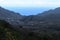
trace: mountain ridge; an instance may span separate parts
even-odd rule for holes
[[[19,20],[19,19],[23,18],[21,17],[23,16],[18,13],[16,13],[12,11],[10,11],[1,7],[0,8],[0,19],[3,20],[4,20],[8,22],[13,25],[21,25],[18,23],[22,22],[20,23],[24,23]]]
[[[7,21],[11,24],[15,26],[19,26],[16,28],[20,28],[18,27],[23,26],[22,28],[31,28],[35,29],[35,28],[39,29],[39,27],[45,27],[55,25],[59,25],[60,23],[60,7],[55,9],[46,11],[38,15],[34,15],[26,16],[20,15],[16,13],[12,12],[8,10],[8,11],[5,9],[0,7],[0,19],[2,19],[2,18]],[[38,26],[37,27],[37,25],[38,25]]]

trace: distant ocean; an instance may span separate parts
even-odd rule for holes
[[[5,7],[6,9],[19,13],[22,15],[37,15],[35,14],[41,13],[45,11],[47,11],[51,9],[53,8],[45,7],[40,7],[36,8],[38,7],[32,8],[34,7],[27,7],[29,8],[25,7]]]

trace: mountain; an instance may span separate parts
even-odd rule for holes
[[[40,13],[36,15],[25,16],[21,15],[18,13],[13,12],[8,10],[1,7],[0,8],[0,40],[60,40],[60,7],[59,7],[55,9],[49,10],[42,13]]]
[[[43,17],[41,18],[47,21],[52,21],[57,22],[55,21],[59,22],[60,20],[60,7],[57,8],[52,10],[46,11],[41,14],[39,14],[40,17]],[[39,15],[37,15],[37,16],[38,16]]]
[[[58,7],[58,8],[46,11],[45,11],[42,13],[40,13],[36,15],[32,15],[24,17],[22,20],[25,24],[26,25],[27,24],[28,25],[27,28],[31,28],[40,30],[49,29],[56,30],[60,30],[60,26],[59,28],[60,24],[60,7]]]
[[[46,11],[37,15],[31,15],[24,18],[23,17],[23,21],[27,22],[32,21],[51,21],[56,20],[57,22],[59,18],[60,20],[60,7],[55,9],[47,11]]]
[[[1,20],[5,20],[9,22],[10,24],[15,25],[20,25],[22,23],[24,23],[19,20],[22,18],[22,17],[23,16],[18,13],[16,13],[12,11],[10,11],[1,7],[0,8],[0,18]]]
[[[19,28],[26,28],[28,30],[33,30],[37,31],[46,30],[60,30],[60,26],[59,28],[60,24],[60,7],[58,7],[58,8],[46,11],[45,11],[42,13],[40,13],[36,15],[25,16],[21,15],[18,13],[13,12],[8,10],[1,7],[0,8],[0,19],[3,20],[7,21],[8,22],[12,25],[15,25],[12,27],[16,28],[14,27]]]

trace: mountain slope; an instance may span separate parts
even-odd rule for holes
[[[25,29],[19,30],[17,30],[13,28],[12,27],[9,23],[3,20],[0,20],[0,40],[60,40],[60,31],[55,31],[51,32],[47,31],[49,32],[40,31],[39,33],[37,32],[32,32],[31,30],[29,31]]]
[[[3,20],[0,20],[0,40],[39,40],[39,36],[34,34],[37,34],[31,31],[29,31],[24,29],[20,30],[12,28],[12,25],[7,22]]]
[[[20,15],[16,13],[12,12],[0,7],[0,40],[60,40],[60,8],[57,8],[52,10],[46,11],[42,13],[37,15],[23,16]],[[12,26],[13,25],[15,26]],[[19,26],[18,27],[18,25],[19,25]],[[15,27],[16,27],[16,28],[15,29]]]
[[[52,10],[49,10],[37,15],[33,15],[27,16],[21,20],[24,22],[25,22],[25,24],[29,25],[26,27],[34,29],[41,30],[47,29],[51,31],[52,30],[60,30],[60,7]]]
[[[14,29],[16,27],[16,28],[20,28],[21,26],[24,26],[22,28],[27,28],[28,30],[31,30],[32,29],[36,31],[36,30],[44,30],[44,29],[48,29],[51,28],[55,30],[55,29],[59,29],[60,27],[59,26],[60,26],[60,7],[52,10],[48,10],[48,11],[46,11],[40,14],[37,15],[23,16],[0,7],[0,19],[3,19],[10,23],[11,25],[14,25]],[[17,26],[19,26],[17,27]],[[30,29],[30,28],[32,28]],[[37,29],[35,30],[35,29]],[[57,27],[57,28],[56,27]]]
[[[47,21],[54,21],[52,20],[59,21],[60,19],[60,7],[55,9],[47,11],[46,11],[37,15],[34,15],[28,16],[24,18],[23,17],[23,21],[44,21],[42,20]]]
[[[10,11],[1,7],[0,8],[0,19],[3,19],[9,22],[10,24],[15,25],[19,25],[21,23],[19,22],[24,23],[19,20],[19,19],[23,18],[21,17],[23,16],[18,13],[16,13],[12,11]]]

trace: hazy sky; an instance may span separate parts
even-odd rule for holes
[[[60,0],[0,0],[0,6],[4,7],[5,8],[19,13],[23,15],[30,15],[40,13],[44,11],[58,7],[60,7]]]
[[[17,7],[15,6],[20,7],[43,7],[41,6],[48,7],[46,6],[51,7],[59,7],[60,5],[60,0],[0,0],[0,4],[1,6],[12,7]]]

